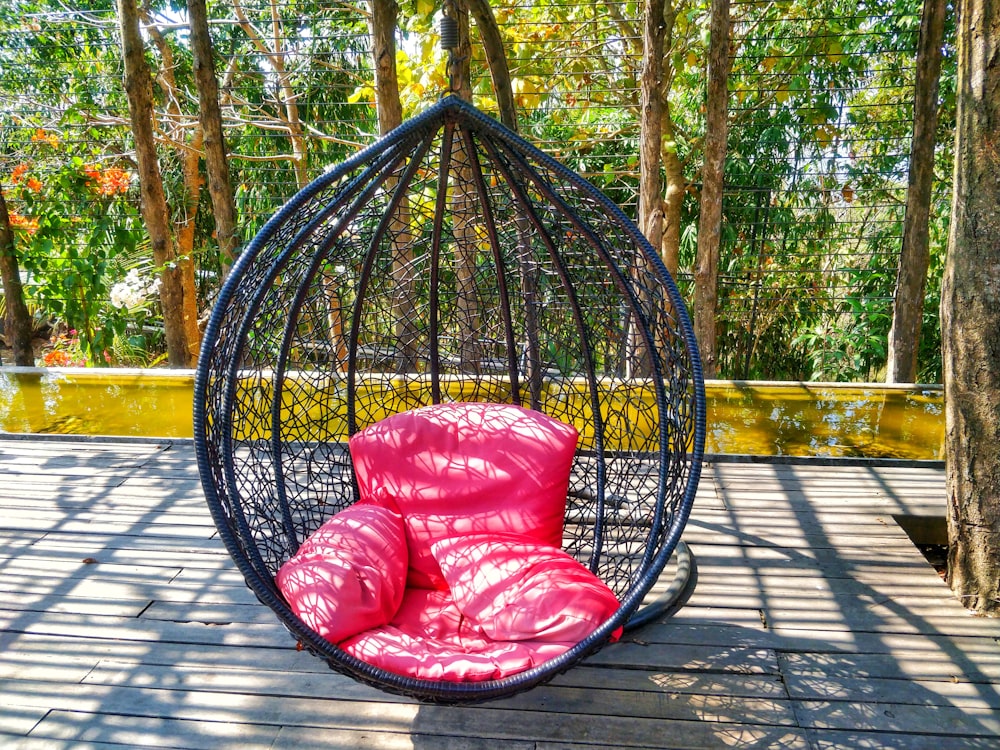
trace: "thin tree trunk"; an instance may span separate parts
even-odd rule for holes
[[[687,186],[683,165],[677,154],[675,129],[668,104],[665,99],[664,106],[663,133],[661,153],[665,180],[664,194],[662,206],[663,220],[660,255],[669,273],[676,278],[679,270],[680,239],[683,202]]]
[[[947,3],[943,0],[925,0],[917,54],[913,130],[908,183],[907,202],[894,301],[893,320],[889,335],[888,356],[886,379],[888,383],[913,382],[917,379],[919,343],[923,316],[924,296],[929,257],[929,220],[934,163],[935,139],[938,117],[938,94]]]
[[[393,314],[399,359],[397,365],[400,372],[415,372],[417,355],[416,349],[417,329],[415,314],[416,293],[413,275],[414,240],[411,225],[412,221],[409,201],[404,196],[389,227],[394,250],[392,273],[394,292]],[[370,23],[374,59],[376,108],[380,133],[384,135],[402,124],[402,107],[397,76],[395,35],[397,28],[398,6],[395,0],[372,0]],[[330,297],[331,310],[336,307],[339,319],[339,297]],[[394,190],[398,179],[394,176],[387,181],[387,189]]]
[[[239,24],[256,48],[268,61],[273,68],[278,82],[277,103],[279,107],[279,117],[284,125],[292,152],[292,163],[299,190],[309,183],[307,156],[307,144],[298,107],[298,98],[295,92],[292,79],[286,68],[283,34],[277,0],[270,0],[269,5],[272,24],[270,48],[265,41],[264,35],[251,23],[244,10],[240,0],[233,0],[233,7]]]
[[[664,175],[662,210],[663,215],[660,248],[660,255],[669,273],[676,278],[679,270],[681,223],[683,201],[687,186],[682,163],[677,155],[675,126],[672,117],[668,96],[675,75],[670,60],[670,51],[673,45],[673,33],[678,13],[675,0],[664,0],[663,9],[664,39],[663,43],[661,101],[662,108],[660,154]]]
[[[14,366],[34,366],[34,358],[32,344],[32,323],[30,314],[25,303],[8,211],[2,189],[0,186],[0,278],[6,306],[6,314],[4,324],[4,336],[13,353]]]
[[[727,135],[727,82],[730,64],[729,44],[730,10],[729,0],[712,0],[711,9],[706,126],[705,158],[703,168],[697,255],[695,274],[694,326],[703,362],[705,376],[711,378],[717,375],[717,346],[716,325],[718,292],[717,288],[721,238],[723,185]]]
[[[1000,615],[1000,338],[996,335],[1000,327],[1000,148],[996,137],[1000,130],[1000,4],[983,0],[964,0],[958,7],[957,59],[958,73],[954,180],[951,231],[942,292],[941,310],[945,390],[948,521],[949,542],[948,581],[964,605],[983,614]]]
[[[475,18],[483,48],[490,71],[501,122],[512,131],[517,131],[517,120],[515,102],[509,68],[498,24],[487,0],[467,0],[470,11]]]
[[[664,213],[663,208],[661,170],[661,149],[664,113],[663,73],[664,44],[666,29],[664,18],[664,0],[646,0],[644,11],[643,42],[643,63],[640,81],[640,173],[638,210],[640,229],[654,248],[659,248],[662,242]]]
[[[646,0],[644,4],[641,47],[642,65],[640,80],[640,163],[638,208],[639,228],[654,249],[659,250],[663,242],[664,204],[662,195],[661,156],[665,107],[664,76],[664,51],[667,26],[665,19],[665,0]],[[626,338],[625,377],[647,377],[651,374],[652,364],[651,354],[642,336],[637,321],[630,321]],[[639,288],[644,288],[650,264],[644,263],[640,257],[632,270]],[[660,303],[647,294],[641,301],[648,307]],[[651,309],[646,315],[655,318]]]
[[[455,277],[458,350],[462,371],[477,372],[483,357],[479,340],[481,313],[479,301],[476,295],[476,231],[479,216],[478,195],[473,179],[469,152],[461,133],[456,128],[452,148],[450,213],[454,238],[453,255]],[[466,101],[472,101],[470,73],[471,48],[469,10],[465,0],[455,0],[449,5],[458,23],[459,45],[450,56],[449,65],[452,92]]]
[[[134,0],[118,0],[119,20],[125,72],[124,83],[129,105],[131,126],[135,144],[140,186],[141,212],[150,237],[155,264],[161,270],[162,278],[160,297],[163,310],[168,362],[171,367],[193,367],[196,361],[199,344],[197,316],[190,317],[185,314],[185,292],[182,273],[171,233],[169,212],[156,153],[153,126],[152,82],[139,29],[139,14]]]
[[[219,100],[218,83],[215,68],[205,0],[187,0],[188,6],[194,74],[199,100],[199,112],[202,132],[209,192],[212,200],[216,239],[219,249],[223,280],[228,273],[235,258],[240,239],[236,221],[236,212]]]

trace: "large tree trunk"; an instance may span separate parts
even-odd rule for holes
[[[958,7],[957,57],[958,61],[957,117],[951,234],[943,284],[941,308],[946,411],[946,442],[949,550],[947,579],[963,605],[984,614],[1000,615],[1000,337],[996,336],[1000,326],[1000,152],[996,140],[1000,129],[1000,4],[983,0],[964,0]]]
[[[200,116],[209,192],[212,200],[216,239],[219,248],[223,279],[228,273],[236,256],[236,250],[240,240],[236,222],[236,214],[218,92],[218,83],[215,69],[205,0],[187,0],[195,81],[198,92]]]
[[[695,273],[694,326],[703,362],[705,376],[711,378],[717,376],[717,347],[716,324],[718,292],[717,288],[721,239],[723,185],[727,135],[727,82],[730,65],[729,43],[730,11],[729,0],[712,0],[711,7],[705,154],[703,167],[697,254]]]
[[[171,367],[193,367],[196,361],[199,345],[197,315],[189,315],[190,305],[185,304],[182,261],[176,253],[171,232],[169,213],[157,158],[153,130],[152,82],[139,29],[139,14],[134,0],[118,0],[119,21],[125,71],[124,82],[129,105],[131,126],[135,143],[140,185],[141,211],[151,242],[154,260],[162,275],[160,297],[163,310],[168,362]]]
[[[914,382],[917,378],[919,343],[923,314],[925,285],[929,259],[929,219],[934,162],[935,139],[938,117],[938,94],[946,9],[946,0],[925,0],[916,63],[917,67],[914,106],[914,119],[906,209],[894,302],[893,321],[889,336],[886,382]]]
[[[21,366],[34,366],[34,358],[31,340],[32,328],[31,317],[25,303],[8,211],[3,193],[0,186],[0,279],[5,300],[6,312],[4,323],[4,336],[13,353],[14,365]]]

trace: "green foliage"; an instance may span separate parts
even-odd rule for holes
[[[105,354],[116,335],[121,335],[129,325],[129,314],[110,305],[109,295],[123,256],[142,241],[143,233],[135,208],[127,198],[133,184],[131,174],[117,167],[100,168],[74,157],[64,162],[57,136],[38,130],[34,136],[38,148],[36,161],[20,163],[11,173],[10,180],[15,186],[10,195],[11,213],[20,265],[29,278],[25,291],[34,304],[45,311],[45,315],[62,323],[63,327],[77,331],[79,350],[93,366],[107,364]]]

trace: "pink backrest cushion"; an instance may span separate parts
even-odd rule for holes
[[[398,610],[404,593],[407,567],[407,551],[402,517],[395,508],[362,503],[350,507],[333,516],[305,541],[295,555],[278,570],[276,582],[292,610],[313,630],[331,642],[337,643],[362,631],[386,624]]]
[[[577,642],[585,638],[618,610],[619,602],[613,591],[587,568],[563,551],[520,535],[495,534],[455,537],[433,543],[432,551],[450,588],[455,603],[465,617],[478,626],[487,638],[500,641],[532,641]]]
[[[395,502],[404,517],[410,560],[409,585],[427,588],[445,588],[446,584],[429,545],[443,538],[469,534],[515,532],[559,548],[561,543],[569,476],[578,435],[575,428],[538,412],[513,405],[474,403],[449,403],[425,407],[387,417],[352,436],[349,443],[361,499]]]

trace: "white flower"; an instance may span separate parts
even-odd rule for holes
[[[138,270],[134,269],[129,271],[125,278],[113,286],[110,291],[109,297],[112,305],[119,308],[133,309],[143,304],[147,297],[158,292],[161,282],[159,277],[147,279],[141,277]]]

